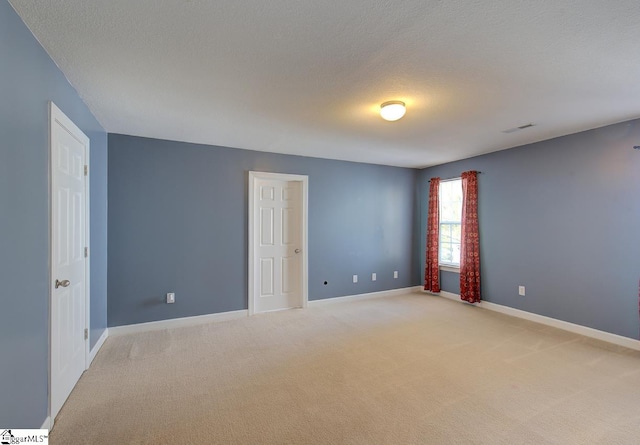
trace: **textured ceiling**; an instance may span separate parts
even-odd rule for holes
[[[541,0],[535,1],[407,0],[246,0],[224,1],[198,0],[11,0],[11,4],[50,54],[108,132],[284,153],[412,167],[433,165],[635,118],[640,116],[640,3],[636,0]],[[397,99],[407,102],[407,116],[396,122],[384,122],[377,113],[380,102]],[[501,131],[533,122],[533,128],[506,134]]]

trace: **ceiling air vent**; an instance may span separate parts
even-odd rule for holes
[[[536,124],[531,123],[520,126],[512,128],[505,130],[501,131],[506,134],[507,134],[522,130],[528,128],[532,127]]]

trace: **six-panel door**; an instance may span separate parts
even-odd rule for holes
[[[301,283],[300,276],[302,257],[300,253],[301,241],[301,181],[289,181],[258,179],[256,184],[257,200],[257,228],[258,278],[258,297],[255,303],[255,312],[261,312],[277,310],[301,306]]]

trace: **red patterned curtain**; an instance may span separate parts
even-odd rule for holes
[[[431,178],[430,184],[428,213],[427,224],[427,239],[426,254],[424,290],[430,291],[436,293],[440,293],[439,274],[439,192],[440,178]]]
[[[478,208],[478,189],[477,176],[478,172],[474,171],[462,172],[462,186],[463,192],[461,226],[460,291],[461,299],[473,303],[481,301],[480,284],[480,262],[479,239]]]

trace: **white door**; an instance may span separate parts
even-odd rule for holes
[[[87,162],[89,140],[52,102],[51,107],[51,235],[52,241],[51,256],[51,410],[50,415],[53,420],[71,392],[85,368],[86,341],[85,337],[86,319],[86,285],[87,279],[85,266],[86,228],[86,209],[85,166]]]
[[[303,197],[306,192],[305,183],[301,180],[287,180],[285,176],[274,175],[275,176],[255,177],[253,185],[253,269],[253,308],[252,313],[272,311],[305,306],[306,300],[305,284],[306,268],[306,236],[305,209],[303,205]]]

